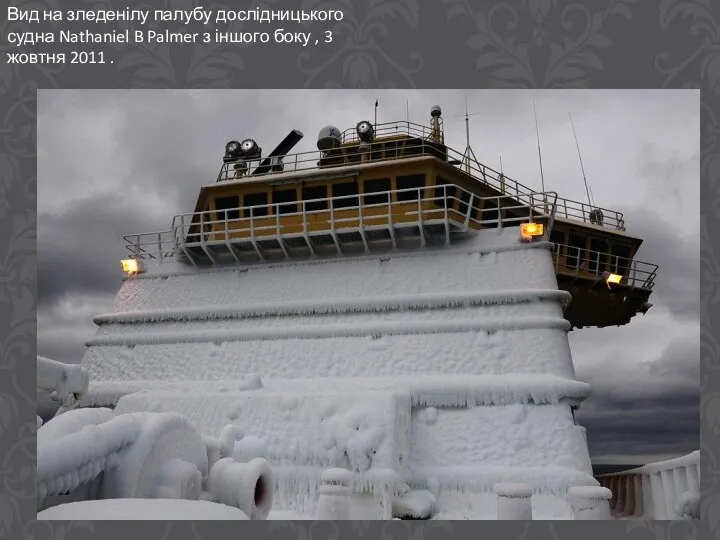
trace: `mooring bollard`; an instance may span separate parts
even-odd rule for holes
[[[349,519],[349,508],[350,502],[352,474],[349,470],[338,468],[333,468],[327,470],[322,473],[319,497],[316,509],[315,516],[317,520],[345,520]]]
[[[575,520],[592,520],[611,519],[610,510],[610,501],[612,497],[612,492],[607,488],[600,486],[576,486],[568,489],[568,496],[572,509]]]
[[[532,508],[531,499],[533,491],[533,487],[529,484],[517,483],[506,483],[494,485],[494,492],[497,496],[497,520],[532,520]]]

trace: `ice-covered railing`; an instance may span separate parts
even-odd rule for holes
[[[76,364],[68,364],[37,356],[37,389],[39,393],[45,393],[53,402],[59,402],[60,406],[65,410],[75,407],[88,390],[89,375],[86,369]]]
[[[601,475],[596,477],[602,486],[609,488],[612,492],[611,507],[617,515],[630,516],[647,519],[699,519],[700,451],[695,451],[690,454],[666,461],[651,463],[641,467],[621,472]]]
[[[649,290],[654,287],[658,265],[618,256],[604,252],[594,251],[563,244],[555,244],[552,253],[556,273],[575,275],[592,276],[600,280],[605,272],[619,274],[627,279],[622,283],[632,287]]]
[[[455,227],[461,231],[488,227],[501,228],[539,219],[548,219],[544,236],[549,237],[557,205],[557,194],[553,192],[523,194],[518,196],[481,197],[457,185],[445,185],[391,190],[364,194],[330,197],[299,201],[300,212],[281,212],[286,203],[258,205],[180,214],[174,217],[170,230],[125,235],[126,247],[132,257],[139,260],[151,260],[161,264],[164,260],[184,252],[192,262],[188,248],[201,246],[212,261],[207,245],[227,245],[230,253],[234,254],[231,244],[239,240],[251,242],[263,258],[257,243],[267,239],[279,239],[279,245],[285,250],[282,240],[294,237],[303,238],[312,252],[311,236],[321,234],[330,235],[338,245],[338,232],[358,232],[367,250],[369,230],[386,229],[394,244],[396,227],[417,227],[423,244],[425,226],[443,226],[447,244]],[[387,202],[365,204],[365,200],[370,197]],[[318,204],[325,206],[320,210],[308,210]]]
[[[323,159],[329,161],[326,154],[320,151],[313,151],[284,155],[282,169],[284,173],[315,169],[319,171],[329,171],[337,167],[427,156],[438,158],[462,170],[477,180],[498,190],[502,193],[513,196],[533,194],[534,190],[494,169],[475,160],[470,160],[461,152],[427,140],[431,130],[424,126],[406,122],[395,122],[376,126],[377,136],[394,135],[406,135],[416,138],[409,144],[394,144],[378,140],[370,144],[366,153],[350,152],[340,155],[331,154],[332,164],[319,167]],[[558,198],[558,217],[577,221],[615,230],[625,231],[623,214],[613,210],[598,207],[570,199]],[[238,179],[233,163],[223,163],[217,178],[218,182]],[[278,170],[267,166],[267,172],[259,172],[252,177],[278,174]],[[263,159],[247,160],[247,170],[256,168]],[[342,163],[336,163],[337,158],[341,159]],[[337,152],[345,149],[336,149]]]

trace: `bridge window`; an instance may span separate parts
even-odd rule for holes
[[[313,200],[316,199],[327,199],[327,186],[323,185],[318,186],[303,187],[302,192],[302,197],[304,201],[312,201],[304,203],[306,211],[319,211],[327,209],[327,200]]]
[[[398,202],[405,201],[414,201],[418,200],[418,192],[417,190],[425,187],[425,174],[411,174],[413,175],[398,176],[396,179],[396,186],[398,190],[410,190],[408,191],[399,191],[396,195],[396,199]],[[424,195],[424,190],[420,192]]]
[[[243,199],[244,213],[244,217],[251,217],[251,209],[248,207],[252,207],[252,217],[267,216],[268,214],[268,210],[267,206],[268,202],[268,196],[266,192],[258,193],[244,195]]]
[[[273,191],[273,204],[278,204],[278,214],[292,214],[297,212],[297,189],[282,189],[277,191]]]
[[[608,244],[602,240],[596,239],[591,239],[591,247],[590,245],[591,252],[589,258],[589,270],[596,273],[603,273],[606,269],[606,262],[608,250]]]
[[[365,194],[364,199],[364,203],[369,205],[374,204],[387,204],[390,199],[389,193],[381,193],[383,192],[389,192],[391,189],[391,182],[389,178],[384,178],[382,179],[366,180],[363,185]],[[367,195],[370,193],[377,193],[380,192],[379,194],[371,195]]]
[[[278,214],[288,214],[297,212],[297,189],[286,189],[284,190],[278,190],[273,192],[273,204],[278,204]]]
[[[468,211],[468,205],[470,202],[472,194],[464,189],[461,193],[460,198],[461,201],[458,209],[461,214],[465,215]]]
[[[357,182],[348,182],[346,183],[332,184],[332,192],[333,198],[340,197],[344,197],[343,199],[333,200],[334,208],[342,208],[355,207],[359,206],[359,197],[357,197],[359,191]],[[351,195],[357,195],[354,197]]]
[[[482,202],[480,198],[476,193],[473,199],[473,208],[471,216],[473,220],[478,220],[480,219],[481,211],[481,206]]]
[[[448,199],[447,206],[452,206],[454,201],[452,200],[456,195],[457,188],[445,179],[438,176],[435,183],[436,187],[433,194],[434,202],[438,207],[444,208],[446,205],[444,201],[445,195]]]
[[[567,267],[576,268],[583,268],[585,264],[585,252],[586,238],[575,234],[570,234],[568,251],[567,255],[566,264]]]
[[[630,255],[630,247],[622,244],[615,244],[612,249],[611,266],[611,271],[618,274],[625,275],[628,267]]]
[[[557,253],[565,243],[565,235],[563,231],[553,230],[550,236],[550,242],[557,245],[555,249]]]
[[[481,216],[481,220],[485,228],[497,228],[499,215],[498,206],[496,200],[489,199],[485,199]]]
[[[216,220],[225,220],[225,214],[224,210],[228,210],[227,215],[228,220],[240,219],[239,208],[240,205],[238,196],[230,196],[226,197],[217,197],[214,202],[216,213]]]

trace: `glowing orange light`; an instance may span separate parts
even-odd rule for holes
[[[520,232],[522,240],[528,240],[534,237],[538,236],[542,236],[544,232],[543,224],[539,223],[522,223],[521,226]]]
[[[121,263],[123,271],[130,275],[136,274],[138,272],[139,268],[137,260],[133,259],[129,259],[125,260],[121,260]]]

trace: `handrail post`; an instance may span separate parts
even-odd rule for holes
[[[444,216],[446,235],[446,245],[450,244],[449,220],[448,210],[449,202],[447,196],[447,184],[444,184],[443,187],[444,212]]]
[[[418,189],[418,229],[421,239],[421,245],[425,247],[425,236],[422,223],[422,208],[424,200],[422,199],[421,194],[421,188],[419,188]],[[428,188],[422,188],[423,190]]]
[[[472,205],[474,201],[475,194],[471,192],[471,196],[470,199],[468,203],[468,207],[467,212],[465,217],[464,226],[465,230],[467,230],[469,226],[469,222],[473,207],[472,206]]]
[[[250,212],[250,226],[251,238],[253,242],[253,244],[255,239],[254,222],[254,206],[250,206],[249,208]]]

